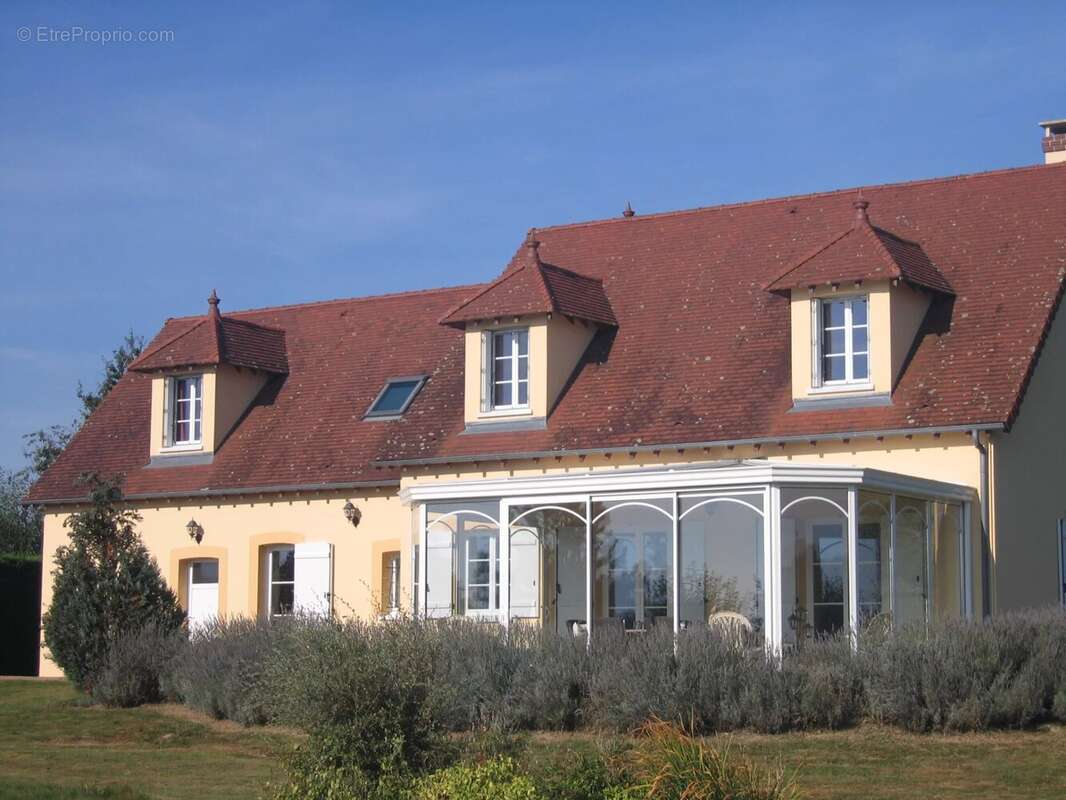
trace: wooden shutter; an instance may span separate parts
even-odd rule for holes
[[[295,567],[294,605],[297,613],[328,616],[332,613],[332,545],[326,541],[295,544]]]

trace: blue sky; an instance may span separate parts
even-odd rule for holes
[[[967,3],[965,14],[933,4],[551,3],[294,4],[290,7],[228,4],[34,4],[4,3],[0,20],[0,467],[22,466],[22,433],[75,417],[77,382],[95,383],[102,359],[129,329],[150,338],[166,317],[201,312],[213,286],[231,309],[480,281],[499,271],[529,227],[613,216],[630,200],[638,213],[1036,163],[1040,160],[1038,120],[1066,116],[1066,87],[1061,64],[1066,32],[1046,3]],[[171,31],[171,42],[46,41],[75,31]]]

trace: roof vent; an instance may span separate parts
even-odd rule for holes
[[[1038,124],[1044,129],[1044,136],[1042,140],[1042,146],[1046,164],[1066,162],[1066,119],[1044,121]]]

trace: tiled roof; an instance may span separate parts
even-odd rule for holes
[[[916,242],[955,294],[937,292],[889,406],[794,412],[791,407],[789,299],[764,287],[852,225],[854,190],[538,229],[538,258],[562,271],[601,283],[618,326],[600,329],[542,430],[464,434],[462,332],[436,323],[475,291],[470,287],[228,314],[228,318],[286,331],[289,373],[273,379],[207,466],[148,469],[149,377],[131,371],[116,386],[30,495],[36,501],[84,495],[73,479],[86,470],[126,474],[129,494],[393,480],[400,474],[397,462],[505,457],[512,454],[831,435],[854,431],[910,430],[1011,424],[1061,296],[1066,274],[1066,164],[864,188],[872,227],[899,269],[917,278],[921,260],[906,242]],[[430,374],[430,378],[401,420],[365,423],[361,417],[389,375]],[[173,319],[150,348],[196,323]],[[521,250],[507,272],[520,270]]]
[[[284,331],[228,316],[222,316],[218,311],[218,297],[212,292],[209,313],[203,317],[191,319],[168,320],[161,333],[130,366],[131,371],[150,372],[186,367],[216,366],[222,364],[252,368],[277,373],[285,373],[288,369]]]
[[[500,278],[480,290],[453,309],[441,320],[442,324],[460,326],[472,321],[536,314],[555,313],[612,326],[617,323],[600,280],[542,262],[539,256],[539,242],[531,231],[523,247],[510,266]]]
[[[949,284],[918,243],[898,236],[871,224],[867,215],[868,201],[860,200],[854,204],[857,214],[853,224],[810,253],[806,254],[769,282],[766,288],[772,292],[837,283],[886,279],[902,279],[916,286],[948,294],[953,293]]]
[[[441,314],[471,292],[472,286],[228,313],[227,319],[286,331],[288,374],[273,376],[207,466],[149,467],[151,375],[128,371],[32,490],[28,500],[41,501],[82,497],[87,492],[77,479],[86,472],[125,476],[125,493],[132,496],[245,490],[259,487],[338,485],[395,480],[398,472],[373,468],[371,463],[395,427],[433,427],[422,418],[445,419],[462,406],[462,333],[437,324]],[[428,380],[400,420],[363,421],[364,414],[389,377],[426,373]],[[171,319],[145,350],[150,353],[202,318]]]

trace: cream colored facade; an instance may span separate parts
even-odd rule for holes
[[[1066,394],[1066,324],[1060,318],[1052,328],[1016,423],[1009,433],[983,433],[980,440],[988,445],[992,496],[982,497],[982,458],[969,429],[907,435],[889,432],[806,440],[590,454],[572,454],[493,463],[410,468],[398,486],[130,503],[140,515],[139,532],[183,604],[188,603],[189,565],[198,558],[218,560],[218,614],[229,616],[256,616],[265,613],[264,547],[318,542],[331,544],[331,603],[335,615],[374,618],[383,606],[385,554],[400,553],[401,603],[411,610],[417,592],[415,554],[422,528],[417,509],[401,501],[401,492],[459,481],[523,480],[565,475],[607,476],[636,468],[650,470],[743,460],[830,467],[856,467],[963,487],[972,492],[972,501],[963,502],[965,538],[956,541],[935,534],[930,570],[936,583],[958,598],[965,588],[969,599],[946,602],[933,611],[935,616],[1002,610],[1058,602],[1056,520],[1066,516],[1063,455],[1066,451],[1066,429],[1062,411]],[[929,300],[920,292],[886,283],[862,288],[870,296],[871,360],[875,391],[890,391],[912,339]],[[547,415],[596,330],[578,323],[541,317],[530,324],[531,417]],[[204,452],[213,451],[262,385],[258,374],[224,368],[204,372]],[[811,294],[793,298],[794,392],[805,398],[809,389]],[[467,332],[467,423],[484,421],[480,403],[482,330],[472,326]],[[50,508],[45,516],[44,552],[49,555],[67,539],[63,523],[72,508]],[[164,380],[152,384],[152,456],[161,455]],[[990,510],[987,599],[984,595],[981,507],[986,502]],[[185,527],[192,518],[204,529],[202,543],[193,543]],[[344,506],[349,500],[362,514],[357,527],[345,519]],[[46,567],[42,590],[42,610],[51,602],[51,580]],[[42,651],[41,675],[57,675],[57,668]],[[958,562],[968,556],[965,571]]]
[[[595,334],[596,326],[555,315],[537,315],[530,317],[517,317],[506,320],[495,320],[489,323],[469,323],[465,333],[465,381],[464,420],[469,425],[511,419],[545,419],[553,408],[579,360]],[[484,338],[493,331],[528,328],[529,354],[530,400],[528,409],[500,411],[488,410],[484,401],[486,360],[488,356]]]
[[[170,452],[211,454],[217,449],[268,380],[268,374],[261,371],[224,365],[156,376],[152,379],[150,451],[152,457],[165,456]],[[169,410],[167,406],[170,379],[182,375],[202,375],[203,406],[201,443],[194,447],[168,448],[165,433]]]
[[[813,290],[792,290],[791,309],[792,388],[794,399],[826,398],[852,395],[857,391],[851,387],[813,387],[813,360],[816,350],[816,334],[811,330],[815,304],[818,299],[866,296],[869,302],[870,385],[862,388],[866,392],[877,395],[890,393],[898,380],[919,328],[931,302],[931,294],[901,282],[894,285],[888,281],[877,281],[860,285],[817,288]]]

